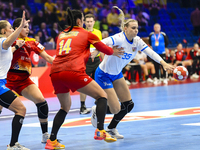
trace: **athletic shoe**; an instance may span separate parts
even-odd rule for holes
[[[167,79],[163,79],[163,83],[166,84],[168,84],[168,80]]]
[[[118,130],[116,128],[110,129],[107,128],[106,131],[108,133],[112,136],[118,139],[123,139],[124,137],[124,136],[119,134]]]
[[[156,76],[153,80],[155,81],[153,83],[156,85],[161,83],[159,79],[158,80]]]
[[[46,140],[50,138],[50,134],[47,132],[46,132],[42,135],[42,139],[41,143],[46,143],[48,141]]]
[[[150,78],[148,78],[147,81],[149,83],[153,83],[154,81]]]
[[[134,84],[138,84],[138,82],[132,81],[131,84],[136,85]]]
[[[16,142],[14,146],[10,147],[10,145],[7,146],[7,150],[31,150],[21,145],[17,142]]]
[[[112,136],[104,130],[102,130],[96,129],[95,132],[94,139],[97,140],[103,140],[109,143],[117,141],[117,139],[116,138]]]
[[[125,81],[127,85],[131,85],[131,83],[127,80],[125,80]]]
[[[96,110],[96,106],[95,104],[92,108],[92,111],[91,122],[94,127],[97,128],[97,121]]]
[[[198,79],[199,78],[199,74],[198,76],[195,72],[194,74],[192,74],[190,78],[193,79]]]
[[[48,139],[46,144],[45,149],[52,149],[50,150],[54,149],[52,150],[57,149],[64,149],[65,147],[65,145],[60,144],[57,140],[57,139],[53,141],[52,141],[49,139]]]
[[[89,114],[90,112],[90,110],[89,110],[84,106],[83,105],[80,109],[80,114],[84,114],[83,115],[85,114]]]

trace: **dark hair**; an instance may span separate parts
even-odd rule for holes
[[[14,20],[13,24],[13,28],[15,31],[16,26],[18,28],[20,26],[22,18],[18,18]]]
[[[67,10],[68,14],[67,21],[67,25],[71,27],[70,28],[67,32],[67,33],[71,31],[73,28],[73,27],[77,25],[77,21],[76,23],[77,19],[82,19],[83,16],[81,11],[79,10],[71,10],[68,6]]]

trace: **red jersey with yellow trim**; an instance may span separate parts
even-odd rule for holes
[[[53,62],[51,69],[51,74],[55,72],[67,71],[68,70],[73,71],[84,72],[86,68],[86,64],[90,55],[90,44],[94,44],[98,42],[100,42],[100,40],[97,36],[90,32],[80,27],[76,27],[78,26],[74,27],[73,27],[72,31],[68,32],[70,33],[61,32],[58,37],[57,44],[56,53],[56,57],[54,61]],[[68,28],[64,30],[66,31],[70,28]]]
[[[25,43],[22,47],[18,49],[13,53],[13,57],[10,69],[12,69],[26,71],[30,74],[31,74],[32,64],[31,66],[31,61],[30,57],[31,51],[33,51],[37,54],[39,54],[46,48],[34,39],[29,37],[25,37],[25,42]],[[24,40],[24,39],[19,38],[16,40]],[[13,44],[13,46],[16,45],[16,41]]]

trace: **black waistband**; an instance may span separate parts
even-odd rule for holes
[[[9,72],[22,73],[29,73],[26,71],[22,70],[10,69]]]

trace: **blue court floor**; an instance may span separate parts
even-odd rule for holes
[[[132,89],[130,90],[135,106],[133,110],[128,114],[118,126],[117,128],[120,134],[124,135],[124,139],[120,139],[113,143],[107,143],[104,141],[97,141],[93,139],[95,128],[91,125],[90,120],[91,114],[85,115],[80,115],[79,110],[80,104],[79,99],[79,95],[72,95],[72,108],[70,112],[67,116],[65,122],[59,132],[58,139],[62,139],[61,143],[65,145],[67,150],[199,150],[200,148],[200,82],[190,82],[192,83],[177,84],[162,86],[156,86]],[[45,144],[40,143],[42,135],[36,112],[36,107],[31,101],[23,101],[23,102],[27,108],[27,114],[20,134],[19,141],[20,144],[24,145],[32,150],[44,150]],[[11,132],[11,121],[14,114],[8,110],[4,109],[0,117],[0,150],[6,150],[6,145],[9,144]],[[51,98],[47,98],[50,110],[49,117],[49,132],[51,131],[52,123],[55,114],[59,108],[59,103],[56,97]],[[88,96],[87,98],[86,104],[89,109],[94,105],[94,100]],[[112,116],[107,114],[105,122],[105,129]]]

